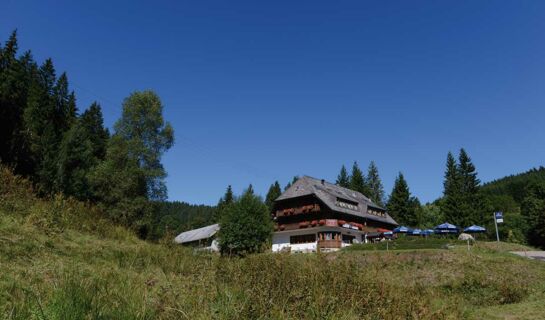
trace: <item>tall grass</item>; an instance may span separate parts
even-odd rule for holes
[[[545,290],[545,265],[538,261],[525,260],[491,248],[476,247],[471,250],[399,251],[348,251],[335,254],[262,254],[241,258],[224,258],[169,244],[153,244],[141,241],[124,229],[101,222],[100,214],[91,206],[60,197],[44,200],[33,197],[31,189],[22,181],[12,184],[2,182],[0,192],[0,318],[5,319],[457,319],[469,317],[482,307],[516,304],[543,298]],[[2,179],[19,179],[4,173]]]

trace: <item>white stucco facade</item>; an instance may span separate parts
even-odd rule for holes
[[[339,227],[319,227],[315,228],[308,228],[282,231],[278,231],[273,234],[272,245],[272,252],[280,252],[284,250],[289,250],[292,252],[316,252],[318,247],[318,234],[330,232],[335,233],[340,233],[344,236],[354,236],[353,243],[361,243],[364,237],[365,232],[357,230]],[[292,236],[309,235],[313,233],[316,237],[316,241],[304,243],[291,243]],[[341,247],[352,245],[349,243],[342,242]]]

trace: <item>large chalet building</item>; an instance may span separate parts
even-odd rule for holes
[[[374,203],[361,193],[321,180],[306,176],[300,178],[275,200],[272,216],[275,227],[272,245],[273,252],[285,251],[299,252],[334,251],[351,244],[367,242],[368,238],[375,236],[387,229],[391,230],[398,225],[395,220],[390,217],[384,208]]]

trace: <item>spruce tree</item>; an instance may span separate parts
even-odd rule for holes
[[[299,178],[298,176],[294,176],[291,182],[287,182],[289,183],[284,187],[284,191],[285,191],[291,187]]]
[[[466,151],[462,148],[459,153],[458,164],[453,155],[449,152],[447,158],[444,186],[444,198],[441,204],[442,211],[447,221],[461,227],[466,227],[475,224],[481,225],[486,223],[486,206],[480,191],[480,184],[475,167],[472,162]]]
[[[416,197],[412,197],[407,183],[401,171],[396,179],[392,192],[388,201],[387,208],[388,212],[398,223],[411,226],[416,226],[420,224],[418,215],[420,204]]]
[[[383,187],[382,182],[379,175],[378,169],[374,161],[371,161],[368,168],[367,178],[366,183],[368,187],[370,192],[368,196],[375,203],[382,206],[384,205],[384,191]]]
[[[96,159],[102,160],[105,158],[108,139],[109,139],[109,132],[107,128],[105,128],[103,122],[104,122],[101,107],[96,101],[80,116],[80,120],[79,122],[86,132],[87,138],[90,142],[93,148],[93,154]]]
[[[336,184],[342,187],[349,188],[350,186],[350,177],[347,172],[346,168],[343,164],[341,168],[341,169],[336,181]]]
[[[274,202],[281,194],[282,193],[280,185],[278,181],[275,181],[270,187],[268,191],[265,199],[265,203],[271,212],[273,210]]]
[[[447,156],[444,185],[444,192],[443,190],[444,197],[441,203],[441,209],[446,221],[458,225],[461,221],[460,216],[462,201],[461,179],[458,165],[452,153],[450,151]]]
[[[534,182],[526,187],[526,196],[522,202],[521,211],[523,214],[527,224],[527,237],[529,244],[542,248],[545,248],[545,183]]]
[[[220,199],[217,206],[213,216],[213,220],[214,222],[218,222],[220,220],[224,210],[234,202],[234,196],[231,185],[228,185],[224,196],[220,198]]]
[[[247,189],[245,190],[244,190],[243,194],[249,194],[253,195],[254,193],[254,186],[252,186],[251,182]]]
[[[88,174],[100,161],[104,160],[107,141],[109,136],[108,132],[103,126],[102,114],[99,105],[94,103],[89,109],[85,111],[72,127],[65,135],[59,149],[58,162],[57,189],[68,195],[73,196],[81,200],[94,199],[88,179]]]
[[[460,183],[462,198],[462,204],[460,210],[460,225],[463,227],[475,224],[484,224],[486,217],[485,206],[483,202],[483,199],[480,193],[480,181],[477,177],[476,169],[466,151],[462,148],[459,155],[459,165]]]
[[[56,165],[57,161],[57,153],[62,136],[58,134],[60,131],[55,126],[58,120],[55,97],[54,95],[56,79],[55,70],[51,59],[48,59],[39,67],[37,81],[31,84],[24,114],[25,126],[29,133],[31,149],[36,166],[36,181],[41,192],[46,193],[52,192],[57,171]]]
[[[34,168],[30,153],[29,146],[23,119],[24,109],[25,109],[29,86],[32,81],[36,81],[37,68],[29,52],[26,53],[18,59],[16,56],[18,48],[16,31],[14,31],[3,47],[0,44],[0,161],[14,169],[15,173],[29,176],[33,173]]]
[[[370,190],[366,184],[365,177],[363,173],[356,162],[354,162],[350,179],[350,189],[356,191],[357,191],[368,197],[369,197]]]

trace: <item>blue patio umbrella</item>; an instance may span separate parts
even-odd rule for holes
[[[424,229],[426,230],[422,230],[422,234],[427,236],[433,234],[434,234],[434,230],[432,229]]]
[[[483,227],[475,225],[473,225],[464,229],[464,232],[469,233],[482,233],[486,232],[486,229]]]
[[[422,230],[420,229],[414,229],[410,231],[406,234],[411,235],[420,236],[422,234]]]
[[[400,226],[396,228],[392,231],[395,233],[408,233],[410,230],[410,228],[404,226]]]
[[[435,233],[442,234],[455,234],[459,233],[459,228],[456,226],[446,222],[444,223],[439,225],[434,228]]]

